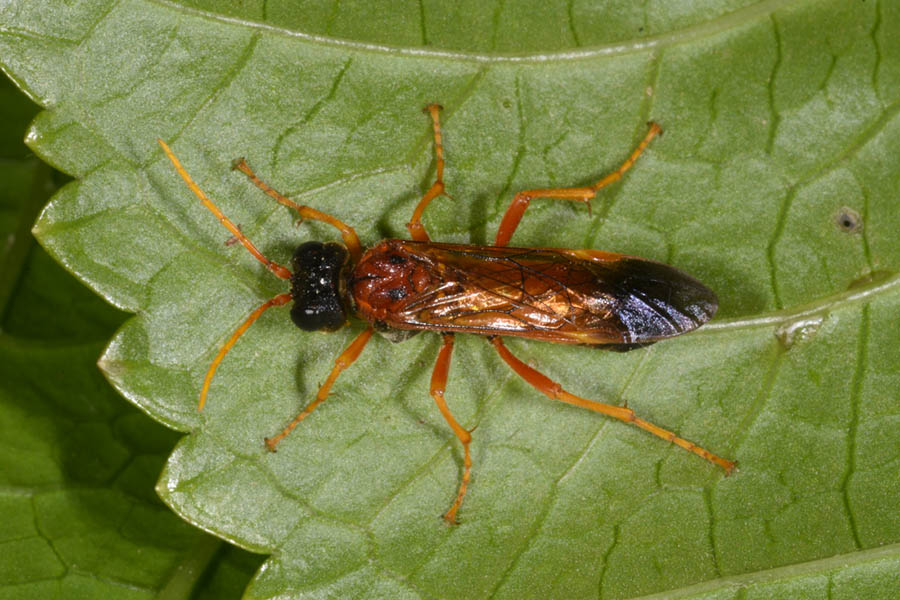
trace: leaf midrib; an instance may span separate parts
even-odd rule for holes
[[[778,581],[790,578],[795,579],[799,577],[825,573],[830,570],[843,571],[850,567],[900,555],[900,543],[844,554],[839,554],[823,559],[799,563],[710,580],[696,585],[634,598],[631,600],[660,600],[695,595],[730,588],[745,588],[751,585]]]
[[[900,284],[900,274],[883,279],[878,279],[860,286],[856,286],[839,293],[818,298],[812,302],[756,316],[717,320],[705,325],[699,330],[689,335],[713,334],[743,329],[773,327],[817,316],[823,316],[830,312],[850,305],[870,302],[876,297],[893,292]]]
[[[418,58],[432,58],[470,62],[501,64],[506,63],[529,64],[561,62],[618,56],[688,43],[698,39],[715,35],[791,5],[800,3],[806,0],[764,0],[756,4],[739,9],[716,18],[683,28],[629,42],[599,45],[584,49],[545,53],[519,54],[508,53],[486,54],[381,44],[336,38],[297,31],[242,18],[228,16],[196,8],[184,6],[171,0],[147,0],[161,6],[210,20],[277,34],[324,46],[362,52],[369,52]]]

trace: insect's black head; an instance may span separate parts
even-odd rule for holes
[[[291,318],[298,327],[307,331],[333,331],[344,325],[349,314],[346,285],[350,262],[348,250],[340,243],[310,241],[301,245],[295,250],[291,262],[293,273],[291,279],[291,294],[294,302],[291,312]]]

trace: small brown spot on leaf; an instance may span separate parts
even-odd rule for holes
[[[893,276],[893,272],[885,270],[876,270],[865,274],[851,282],[847,289],[856,289],[877,284]]]
[[[861,231],[863,226],[862,219],[859,213],[852,209],[847,207],[842,207],[835,217],[835,222],[840,229],[848,233],[857,233]]]

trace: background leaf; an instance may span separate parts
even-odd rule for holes
[[[127,404],[110,389],[94,365],[106,341],[124,317],[62,270],[34,241],[29,232],[37,214],[63,177],[33,157],[21,141],[36,108],[5,79],[0,82],[0,106],[6,122],[0,141],[0,230],[6,243],[0,256],[0,452],[0,504],[3,516],[0,538],[0,598],[179,598],[194,587],[197,597],[237,597],[260,559],[238,550],[225,550],[217,540],[186,525],[163,506],[151,488],[177,437]]]
[[[190,435],[181,440],[167,463],[158,488],[164,500],[186,519],[246,548],[273,554],[251,585],[247,595],[407,597],[627,597],[660,591],[695,597],[834,595],[885,597],[898,586],[900,431],[898,423],[898,167],[900,15],[890,3],[803,2],[699,3],[678,14],[656,6],[634,12],[624,1],[599,16],[587,2],[557,12],[489,7],[488,13],[433,8],[358,13],[335,4],[286,9],[277,4],[239,5],[218,14],[171,3],[128,0],[88,6],[10,4],[4,9],[0,53],[6,72],[47,110],[34,121],[28,140],[38,154],[79,179],[58,192],[34,228],[46,249],[112,303],[137,314],[122,326],[100,362],[112,384],[151,416]],[[266,253],[283,263],[299,241],[335,235],[316,223],[293,228],[290,217],[228,167],[241,154],[277,189],[353,224],[365,242],[405,235],[404,223],[433,176],[429,126],[419,109],[430,100],[443,102],[450,199],[430,207],[425,222],[435,240],[488,243],[515,189],[590,182],[619,163],[655,118],[667,131],[622,183],[602,193],[592,219],[566,203],[545,201],[530,209],[514,243],[604,248],[665,261],[692,272],[719,293],[718,321],[693,335],[622,355],[511,340],[509,347],[578,394],[629,403],[638,413],[741,463],[733,477],[632,428],[548,402],[512,376],[482,340],[462,337],[455,354],[447,396],[460,422],[475,431],[473,484],[456,529],[436,518],[451,502],[460,472],[459,448],[427,397],[428,373],[440,342],[424,334],[398,346],[377,339],[336,387],[334,397],[270,456],[260,444],[310,399],[352,331],[326,336],[296,332],[283,312],[268,314],[244,337],[219,371],[203,415],[194,410],[199,384],[215,350],[252,308],[283,289],[192,199],[152,140],[166,138],[198,182]]]

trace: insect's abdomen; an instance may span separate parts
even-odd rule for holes
[[[368,321],[403,330],[426,329],[492,335],[520,336],[562,343],[584,344],[641,345],[684,333],[702,325],[716,312],[716,295],[697,280],[672,267],[655,262],[624,255],[586,250],[492,247],[386,240],[367,252],[356,266],[349,286],[359,315]]]
[[[611,266],[605,283],[615,300],[615,317],[621,324],[624,342],[641,344],[679,335],[700,327],[714,315],[717,309],[717,298],[714,292],[692,277],[668,265],[631,257],[624,257]]]

